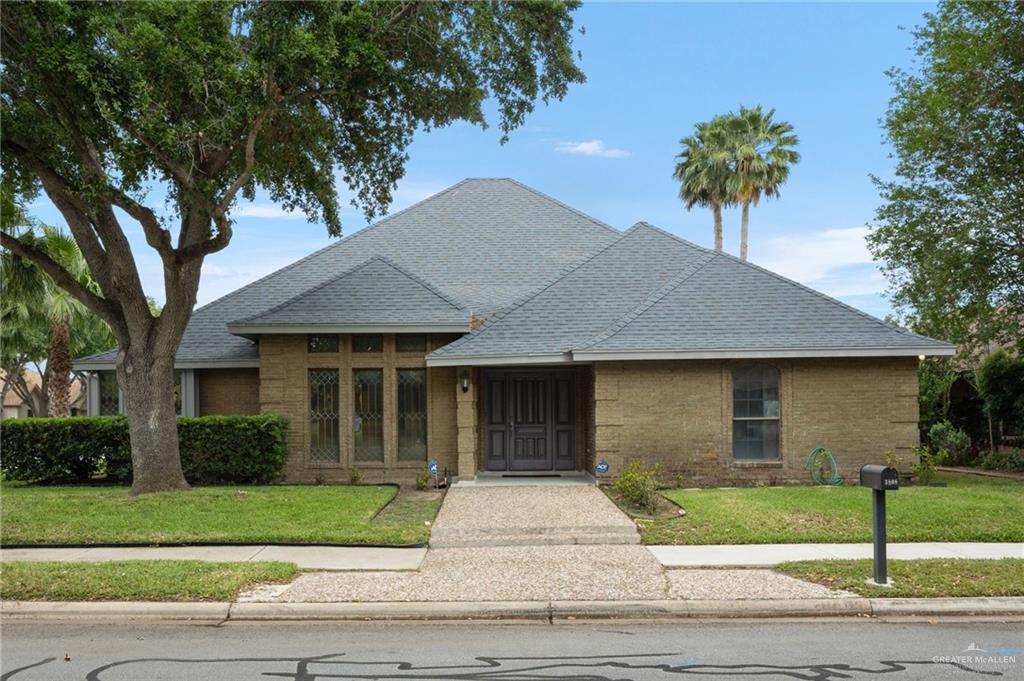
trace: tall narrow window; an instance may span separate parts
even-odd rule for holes
[[[426,369],[398,369],[397,374],[398,408],[397,414],[398,424],[398,460],[403,461],[425,461],[427,452],[427,412],[426,389]]]
[[[120,413],[120,407],[119,390],[115,371],[102,371],[98,372],[99,394],[99,414],[105,416],[116,415]]]
[[[773,367],[762,365],[751,365],[737,368],[733,372],[733,445],[734,457],[738,460],[774,460],[779,458],[779,420],[780,414],[779,391],[779,371]]]
[[[383,433],[383,369],[359,369],[353,371],[354,399],[354,457],[356,461],[367,462],[384,462]]]
[[[183,371],[177,369],[174,373],[174,388],[175,410],[176,415],[183,416]]]
[[[311,369],[308,373],[310,395],[309,400],[310,443],[309,458],[312,463],[340,463],[339,424],[339,372],[333,369]]]

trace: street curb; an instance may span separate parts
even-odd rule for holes
[[[107,602],[50,602],[0,601],[0,615],[5,620],[128,620],[139,619],[200,622],[393,620],[532,620],[547,621],[599,619],[665,619],[794,618],[872,616],[997,616],[1024,617],[1024,597],[937,598],[933,599],[855,598],[828,599],[593,601],[442,602],[305,603],[185,603]]]
[[[57,602],[35,601],[0,601],[0,617],[6,620],[29,619],[59,620],[64,619],[118,619],[129,620],[140,619],[178,621],[183,620],[209,622],[219,622],[227,619],[232,604],[216,602],[187,603],[165,602]]]

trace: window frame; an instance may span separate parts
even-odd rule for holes
[[[782,441],[782,373],[778,367],[764,363],[745,363],[730,368],[730,413],[731,453],[733,462],[742,464],[779,463],[783,460]],[[764,456],[764,444],[766,440],[763,430],[760,437],[762,449],[759,456],[740,456],[737,451],[738,441],[736,429],[739,423],[774,424],[774,455]],[[759,394],[761,405],[761,415],[737,415],[737,386],[745,371],[751,373],[754,369],[760,372]],[[776,399],[767,401],[764,396],[771,391],[773,386]],[[774,379],[774,385],[764,381],[766,370]],[[766,409],[773,401],[775,405],[774,415],[764,415],[771,409]]]
[[[395,368],[394,372],[395,384],[395,408],[394,412],[395,444],[395,463],[399,465],[424,464],[429,458],[429,373],[425,367],[400,367]],[[403,417],[402,404],[403,400],[401,374],[404,372],[414,372],[422,375],[421,389],[420,393],[422,401],[421,415],[423,440],[422,445],[422,455],[409,456],[403,457],[402,442],[402,431]]]
[[[342,458],[343,447],[342,440],[342,388],[341,373],[339,369],[330,367],[308,367],[307,372],[307,399],[306,408],[309,433],[309,440],[307,450],[307,460],[310,466],[339,466],[343,463]],[[314,432],[313,399],[314,395],[313,377],[314,373],[322,373],[333,374],[334,378],[333,385],[334,419],[334,458],[314,458]],[[328,416],[323,419],[328,420],[333,417]],[[325,432],[330,432],[328,428]]]
[[[383,333],[361,333],[351,335],[351,349],[353,354],[365,355],[370,354],[379,354],[383,353],[385,340]],[[379,346],[375,349],[363,350],[357,344],[358,338],[374,338],[379,339],[379,344],[374,344]]]
[[[351,458],[353,466],[366,465],[374,466],[387,465],[388,461],[387,431],[393,425],[388,422],[388,412],[385,399],[386,385],[386,373],[384,367],[352,367],[351,372],[351,397],[352,401],[351,410],[352,454]],[[360,440],[359,436],[363,431],[363,417],[368,410],[360,410],[361,404],[359,397],[360,382],[358,377],[359,373],[371,373],[379,377],[378,394],[374,396],[374,405],[380,411],[376,415],[379,431],[379,441],[380,453],[374,458],[360,458],[365,455],[365,450],[360,452]]]
[[[400,333],[394,335],[395,341],[395,352],[406,355],[415,354],[425,354],[429,346],[429,335],[425,333]],[[403,339],[407,340],[422,339],[422,346],[411,349],[404,349],[400,346]]]
[[[340,352],[341,345],[339,336],[336,334],[308,334],[306,348],[308,354],[332,354]],[[324,350],[314,347],[315,339],[324,340],[329,339],[333,339],[333,345]]]

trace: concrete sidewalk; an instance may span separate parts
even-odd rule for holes
[[[647,547],[664,567],[771,567],[783,562],[803,560],[872,558],[872,543],[856,544],[774,544],[752,545],[666,545]],[[888,543],[886,556],[890,559],[967,558],[983,559],[1024,558],[1024,543]]]
[[[21,548],[0,550],[0,560],[68,561],[85,562],[125,560],[197,560],[222,562],[283,561],[295,563],[300,569],[334,571],[403,571],[419,569],[427,550],[422,548],[351,547],[319,546],[241,545],[237,546],[108,547],[82,548]]]

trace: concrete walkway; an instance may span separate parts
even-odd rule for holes
[[[360,547],[244,545],[238,546],[129,547],[115,548],[25,548],[0,550],[0,560],[70,561],[81,562],[168,559],[225,562],[280,561],[293,562],[301,569],[309,570],[346,571],[360,570],[391,571],[418,570],[426,552],[426,548],[394,548]]]
[[[446,495],[431,532],[430,548],[451,548],[597,544],[606,545],[640,544],[640,537],[634,522],[626,515],[599,489],[591,484],[562,484],[550,483],[539,485],[521,483],[517,485],[492,485],[454,486]]]
[[[770,567],[786,561],[832,559],[859,559],[872,557],[872,545],[868,543],[856,544],[797,544],[652,546],[646,547],[664,567]],[[887,555],[889,559],[967,558],[989,559],[1008,558],[1024,558],[1024,543],[888,543]]]

